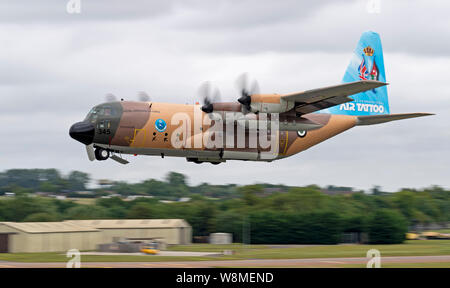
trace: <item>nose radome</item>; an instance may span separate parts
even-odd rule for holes
[[[69,134],[72,138],[86,145],[89,145],[93,143],[94,136],[95,132],[95,128],[94,125],[88,122],[77,122],[70,127]]]

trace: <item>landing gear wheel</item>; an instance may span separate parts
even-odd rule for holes
[[[211,164],[216,165],[220,164],[222,162],[210,162]]]
[[[100,161],[106,160],[108,159],[110,155],[109,151],[101,148],[96,148],[95,153],[95,158]]]

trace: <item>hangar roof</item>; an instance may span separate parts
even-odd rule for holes
[[[99,229],[116,229],[139,228],[168,228],[191,227],[185,220],[181,219],[103,219],[101,220],[69,220],[64,222],[80,224],[79,225],[91,227]]]
[[[0,225],[5,225],[12,228],[23,232],[30,233],[48,233],[57,232],[55,233],[62,232],[99,232],[99,230],[93,227],[85,226],[76,223],[64,222],[0,222]]]

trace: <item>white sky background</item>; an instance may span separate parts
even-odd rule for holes
[[[65,0],[30,1],[14,0],[0,0],[0,129],[2,137],[0,144],[0,171],[15,168],[56,168],[66,173],[72,170],[89,172],[94,179],[105,178],[135,182],[151,178],[162,179],[170,170],[186,174],[191,185],[206,182],[217,184],[235,183],[246,184],[261,182],[301,186],[311,184],[353,186],[364,190],[378,184],[390,192],[405,187],[450,186],[450,80],[450,1],[380,1],[380,14],[366,13],[367,1],[236,1],[127,1],[81,0],[81,14],[67,14]],[[127,100],[137,99],[137,91],[146,91],[153,101],[183,103],[198,101],[197,90],[203,81],[210,80],[220,88],[223,100],[233,101],[239,97],[235,84],[236,77],[245,71],[258,80],[262,92],[286,93],[339,84],[361,33],[367,29],[380,33],[383,45],[391,113],[412,112],[433,112],[436,116],[394,122],[376,126],[357,127],[292,157],[270,163],[232,161],[219,165],[189,163],[183,158],[136,157],[127,156],[131,163],[125,166],[113,161],[88,161],[84,146],[69,137],[68,132],[70,125],[83,119],[91,107],[104,101],[105,93],[112,93]]]

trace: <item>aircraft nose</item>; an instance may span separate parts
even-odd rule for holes
[[[70,127],[69,134],[72,138],[86,145],[89,145],[93,143],[94,136],[95,132],[95,128],[94,125],[88,122],[77,122]]]

